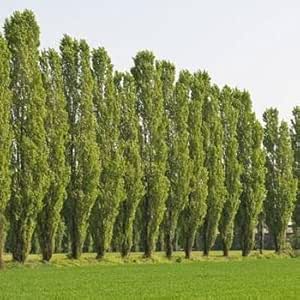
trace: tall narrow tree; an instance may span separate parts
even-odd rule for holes
[[[294,159],[293,154],[289,132],[288,124],[284,121],[282,121],[279,130],[279,142],[277,152],[278,168],[279,172],[278,179],[278,193],[279,191],[278,199],[281,203],[278,203],[280,217],[279,221],[276,225],[276,229],[274,232],[274,236],[275,250],[279,253],[282,251],[286,250],[286,233],[292,214],[294,210],[297,197],[297,179],[294,177],[293,170]],[[274,218],[272,221],[274,222]]]
[[[123,258],[124,257],[128,256],[133,244],[133,224],[136,214],[137,208],[144,194],[143,179],[143,166],[140,153],[139,134],[139,121],[137,113],[137,102],[134,78],[128,73],[116,73],[115,80],[118,100],[121,105],[121,113],[120,136],[123,143],[123,155],[125,167],[124,174],[124,184],[126,195],[125,200],[121,203],[115,227],[115,234],[119,244],[119,249]]]
[[[210,96],[205,99],[203,112],[204,126],[203,124],[204,144],[204,150],[206,154],[205,163],[206,168],[208,171],[208,185],[207,208],[206,215],[203,226],[203,255],[209,255],[210,248],[214,245],[217,234],[218,226],[226,195],[226,190],[224,185],[225,177],[223,159],[223,148],[224,136],[219,105],[219,101],[220,93],[217,87],[213,86]]]
[[[296,106],[293,110],[293,115],[291,133],[292,146],[294,153],[294,175],[298,182],[297,195],[297,199],[295,209],[293,213],[293,219],[297,227],[300,227],[300,106]]]
[[[34,14],[28,10],[21,12],[15,12],[12,17],[6,20],[4,28],[9,49],[11,53],[11,88],[13,95],[12,112],[14,136],[13,147],[13,158],[12,163],[13,167],[12,188],[11,199],[9,207],[9,213],[12,236],[12,249],[13,259],[20,262],[24,262],[29,254],[32,234],[36,226],[36,218],[42,207],[42,202],[48,186],[48,170],[47,161],[48,153],[44,123],[46,114],[45,105],[45,93],[43,87],[39,65],[39,28],[35,20]]]
[[[179,215],[188,201],[191,165],[189,155],[189,139],[188,124],[190,92],[191,74],[187,71],[182,71],[176,84],[175,93],[170,92],[169,101],[165,104],[168,115],[168,136],[167,141],[169,146],[168,167],[167,173],[170,184],[170,190],[166,205],[167,207],[164,218],[164,231],[166,254],[169,259],[172,255],[173,249],[173,240],[175,236]],[[165,69],[169,68],[174,69],[174,72],[169,72],[171,77],[175,77],[175,68],[167,64]]]
[[[186,258],[190,258],[197,230],[202,224],[206,212],[207,184],[207,171],[204,165],[205,155],[203,146],[202,121],[202,111],[204,100],[208,95],[210,87],[210,78],[206,72],[196,72],[191,78],[191,98],[189,102],[188,130],[189,132],[189,154],[191,166],[190,182],[189,186],[190,190],[187,203],[180,217],[180,227],[182,228],[183,244]]]
[[[263,211],[260,215],[259,223],[260,235],[262,235],[263,229],[263,221],[267,225],[272,227],[272,216],[274,212],[268,212],[269,209],[273,210],[274,209],[273,205],[275,204],[277,196],[278,190],[278,178],[276,162],[277,150],[279,138],[279,128],[278,109],[270,108],[264,112],[263,116],[263,120],[265,124],[264,129],[264,138],[263,142],[265,150],[266,158],[265,166],[266,168],[265,186],[266,188],[266,198],[264,202],[264,207]],[[273,237],[273,234],[269,228],[270,233]]]
[[[294,209],[296,198],[296,193],[297,183],[293,176],[293,163],[294,159],[289,132],[288,125],[283,121],[279,127],[278,114],[277,109],[271,109],[266,110],[264,114],[265,129],[264,134],[264,144],[266,151],[266,167],[267,171],[266,176],[266,198],[265,203],[266,223],[273,238],[276,252],[280,252],[285,249],[286,233],[287,227]]]
[[[41,56],[40,62],[43,82],[46,93],[46,119],[45,123],[47,144],[49,151],[48,163],[49,167],[49,177],[50,183],[49,188],[44,198],[42,211],[38,214],[38,236],[43,259],[47,261],[51,259],[54,248],[54,241],[60,220],[60,215],[66,194],[66,189],[68,182],[69,172],[69,168],[66,160],[65,149],[67,141],[68,131],[68,117],[66,109],[66,104],[64,96],[63,81],[62,75],[61,60],[58,54],[55,50],[51,49],[48,51],[44,51]]]
[[[82,248],[85,239],[90,212],[98,194],[98,183],[100,167],[99,158],[99,151],[96,139],[96,122],[94,114],[93,97],[93,90],[94,84],[90,64],[90,53],[89,48],[86,42],[82,40],[79,42],[70,38],[69,36],[65,36],[61,42],[62,64],[63,69],[64,89],[67,106],[69,125],[69,139],[67,147],[68,162],[71,170],[70,179],[67,190],[67,200],[65,204],[66,220],[69,230],[71,245],[71,257],[77,259],[81,256]]]
[[[241,202],[239,208],[237,218],[238,230],[242,252],[242,256],[248,256],[250,253],[254,245],[255,231],[258,221],[258,217],[262,210],[265,193],[264,180],[265,182],[265,161],[264,150],[262,149],[263,131],[262,127],[256,119],[255,115],[252,111],[252,105],[250,95],[246,92],[241,92],[236,102],[235,100],[235,105],[239,111],[238,130],[238,138],[239,146],[238,155],[239,161],[242,167],[241,179],[242,187],[242,191],[240,199]]]
[[[0,187],[1,185],[0,192],[0,269],[3,264],[2,253],[4,245],[5,237],[5,226],[6,222],[5,215],[5,211],[10,195],[11,176],[10,163],[11,156],[12,136],[12,130],[10,122],[11,98],[11,93],[9,89],[10,81],[10,70],[9,66],[10,60],[10,54],[6,43],[3,37],[0,35],[0,107]]]
[[[168,151],[166,144],[166,119],[164,109],[160,71],[155,64],[155,57],[151,52],[143,51],[137,54],[134,59],[135,66],[132,69],[132,73],[135,79],[137,89],[138,105],[142,135],[142,157],[144,164],[144,184],[146,192],[143,200],[144,240],[144,250],[146,258],[151,256],[154,249],[160,225],[162,221],[165,209],[165,204],[168,194],[169,182],[166,176],[166,168]]]
[[[102,170],[99,179],[100,192],[92,211],[91,220],[91,232],[97,252],[97,258],[102,258],[109,247],[111,242],[113,231],[113,227],[117,216],[120,203],[124,200],[125,196],[124,191],[124,182],[123,178],[124,170],[124,163],[122,155],[123,149],[120,138],[121,101],[116,95],[113,76],[113,68],[109,57],[104,48],[100,48],[93,51],[92,59],[95,83],[94,94],[94,100],[97,123],[97,140],[101,155]]]
[[[222,243],[224,256],[228,256],[228,252],[231,247],[233,239],[235,217],[240,203],[241,185],[240,181],[241,169],[238,159],[238,147],[237,132],[238,112],[234,106],[234,100],[237,94],[227,86],[222,91],[220,100],[222,121],[224,132],[223,155],[225,171],[225,177],[226,197],[219,224],[219,230]]]

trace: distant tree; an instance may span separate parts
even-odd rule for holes
[[[132,69],[132,73],[135,79],[137,89],[138,107],[142,135],[141,144],[142,157],[144,164],[144,177],[145,195],[143,201],[143,222],[144,226],[143,231],[145,257],[151,257],[155,244],[158,235],[159,227],[163,219],[165,208],[165,203],[167,199],[169,187],[169,182],[166,176],[166,172],[168,152],[166,141],[166,117],[164,111],[164,105],[160,70],[156,67],[154,55],[148,51],[142,51],[137,54],[134,59],[134,66]]]
[[[201,226],[205,216],[207,205],[206,206],[207,190],[207,171],[204,165],[205,155],[203,145],[202,124],[203,122],[202,117],[203,115],[202,110],[205,99],[209,95],[210,85],[210,78],[206,72],[196,72],[191,78],[191,98],[189,102],[188,130],[189,132],[189,154],[191,167],[190,182],[189,186],[190,190],[187,203],[180,217],[180,225],[182,232],[183,245],[186,258],[190,258],[192,249],[194,242],[197,229]]]
[[[205,160],[205,166],[208,172],[208,181],[207,210],[203,226],[203,255],[209,255],[210,248],[214,245],[217,234],[218,226],[226,196],[226,190],[224,185],[225,177],[223,159],[223,150],[224,136],[219,105],[220,92],[216,86],[214,86],[209,97],[206,97],[203,108],[203,121],[204,149],[206,155]]]
[[[88,45],[84,40],[78,41],[65,36],[62,41],[60,46],[62,58],[62,62],[64,85],[64,91],[67,104],[68,117],[69,121],[69,139],[67,147],[67,156],[71,171],[70,180],[67,190],[67,199],[65,203],[65,207],[66,223],[68,227],[71,245],[71,257],[77,259],[80,257],[85,239],[91,208],[92,208],[98,194],[98,183],[100,167],[99,158],[99,151],[96,139],[96,122],[94,114],[93,97],[93,89],[94,85],[90,63],[90,53]]]
[[[116,73],[115,78],[115,82],[118,100],[121,105],[121,112],[120,135],[123,145],[123,155],[125,167],[124,174],[124,185],[126,194],[125,199],[121,204],[116,224],[117,231],[115,235],[119,237],[119,243],[121,254],[124,258],[128,255],[132,247],[133,241],[133,225],[136,214],[137,208],[144,195],[143,178],[143,165],[140,153],[139,134],[139,121],[137,111],[137,102],[134,78],[128,73]]]
[[[242,167],[241,180],[242,186],[242,190],[237,218],[238,231],[242,250],[242,255],[247,256],[249,255],[254,245],[255,231],[258,221],[258,217],[262,210],[265,196],[265,158],[264,151],[262,147],[263,134],[263,130],[259,122],[256,120],[255,115],[252,111],[252,105],[250,95],[246,92],[240,92],[235,105],[239,111],[238,130],[238,138],[239,146],[238,155],[239,161]]]
[[[224,132],[223,155],[225,171],[225,177],[226,197],[219,224],[219,230],[222,243],[224,256],[228,256],[228,253],[233,241],[234,226],[236,214],[240,203],[241,185],[240,181],[241,167],[238,158],[238,139],[237,132],[238,112],[234,106],[235,91],[226,86],[222,90],[220,99],[222,122]]]
[[[12,117],[14,136],[13,144],[12,165],[13,172],[12,183],[11,200],[9,204],[9,214],[12,236],[12,249],[13,259],[23,263],[26,259],[30,251],[32,235],[35,229],[37,216],[41,209],[43,200],[48,187],[48,165],[47,163],[48,153],[44,123],[46,115],[45,102],[45,92],[43,86],[39,65],[39,28],[37,24],[33,13],[28,10],[21,12],[15,12],[10,18],[6,20],[4,28],[9,49],[11,53],[11,90],[13,95],[12,110]]]
[[[99,184],[100,192],[93,208],[90,223],[90,227],[97,254],[97,258],[102,258],[109,247],[112,239],[113,227],[117,216],[120,203],[124,200],[125,196],[124,189],[124,162],[122,154],[123,149],[120,137],[121,107],[121,102],[116,93],[113,75],[113,68],[109,57],[104,48],[100,48],[93,51],[92,59],[95,83],[94,94],[94,101],[97,124],[97,140],[101,155],[101,162],[102,168],[99,180]]]
[[[48,163],[49,167],[49,179],[50,183],[49,188],[43,200],[43,207],[38,216],[38,236],[43,259],[47,261],[51,259],[54,249],[54,245],[56,233],[61,217],[60,215],[66,195],[66,189],[69,177],[69,167],[66,160],[65,148],[67,143],[68,129],[68,118],[64,93],[61,64],[61,60],[58,54],[55,50],[51,49],[42,53],[40,61],[43,82],[46,93],[46,119],[45,123],[46,135],[46,140],[49,151]]]
[[[293,219],[297,227],[300,227],[300,106],[296,106],[293,110],[293,115],[291,132],[291,136],[292,146],[294,153],[294,176],[297,180],[298,182],[297,195],[297,199],[295,209],[293,215]]]
[[[264,139],[264,144],[266,151],[266,167],[267,171],[266,176],[266,189],[267,193],[265,203],[266,223],[273,237],[276,252],[280,252],[285,249],[286,235],[287,227],[294,209],[296,198],[296,193],[297,183],[293,176],[293,164],[294,160],[288,126],[286,122],[282,122],[279,127],[278,114],[278,109],[270,109],[266,110],[263,116],[265,124]]]
[[[2,253],[5,241],[5,229],[6,225],[5,210],[10,197],[11,174],[10,165],[11,156],[12,136],[12,130],[10,122],[11,98],[11,93],[9,89],[10,81],[10,54],[6,42],[2,36],[0,35],[0,107],[0,187],[1,185],[0,194],[0,269],[3,265]]]
[[[189,147],[188,142],[189,138],[188,127],[188,110],[190,95],[190,86],[191,76],[189,72],[183,71],[179,74],[179,78],[176,84],[175,92],[173,85],[175,74],[175,68],[172,64],[165,62],[161,62],[160,66],[162,70],[163,91],[165,102],[165,107],[168,118],[167,142],[169,150],[167,175],[170,182],[170,189],[168,198],[166,204],[167,208],[165,213],[163,225],[165,243],[166,257],[171,258],[173,250],[173,240],[175,236],[179,215],[182,210],[188,201],[190,174],[190,169]]]

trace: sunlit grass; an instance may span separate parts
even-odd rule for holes
[[[263,256],[254,251],[249,258],[242,258],[239,251],[232,251],[229,258],[224,258],[221,252],[213,251],[209,257],[203,257],[201,252],[194,252],[191,260],[185,260],[183,252],[175,252],[172,260],[168,260],[162,252],[156,253],[152,259],[144,259],[141,253],[132,253],[127,259],[123,260],[118,253],[108,253],[105,259],[98,261],[93,253],[85,254],[78,260],[68,259],[65,254],[55,254],[51,263],[42,263],[40,255],[30,255],[24,266],[11,261],[10,255],[5,255],[6,267],[0,274],[0,299],[299,299],[300,291],[300,258],[293,258],[275,255],[272,251],[266,251]]]
[[[211,251],[209,257],[203,256],[201,251],[193,251],[191,259],[185,259],[183,251],[178,251],[173,254],[172,259],[168,259],[163,252],[155,252],[152,258],[144,258],[142,252],[133,252],[126,258],[122,258],[119,253],[107,253],[103,259],[97,261],[95,253],[84,253],[79,260],[70,259],[67,254],[54,254],[50,262],[48,263],[42,261],[42,256],[35,254],[30,254],[24,266],[35,267],[41,264],[50,264],[57,267],[74,266],[97,265],[102,265],[109,264],[107,265],[134,264],[152,264],[163,263],[167,264],[174,263],[191,263],[201,261],[217,261],[241,260],[245,259],[241,255],[241,251],[231,251],[229,257],[224,257],[221,251]],[[274,251],[264,251],[263,256],[256,251],[253,251],[250,256],[246,258],[247,259],[255,259],[281,258],[286,256],[279,256],[274,253]],[[7,267],[12,267],[18,265],[18,264],[12,261],[11,255],[5,253],[4,258]]]

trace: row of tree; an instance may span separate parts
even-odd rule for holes
[[[7,231],[10,250],[14,260],[24,262],[29,254],[34,232],[37,236],[44,260],[50,260],[54,250],[59,228],[64,224],[72,258],[79,258],[87,235],[92,238],[97,257],[102,258],[111,245],[124,256],[128,255],[135,243],[140,245],[146,257],[151,257],[158,240],[162,239],[167,256],[171,258],[178,235],[187,258],[190,257],[196,234],[200,232],[204,255],[208,255],[219,233],[225,256],[231,247],[234,235],[238,236],[243,255],[248,255],[253,247],[255,232],[259,221],[266,223],[273,237],[276,251],[283,251],[287,226],[293,212],[295,222],[300,223],[300,194],[299,189],[300,167],[300,107],[294,109],[291,129],[286,122],[279,123],[277,109],[268,109],[263,116],[265,131],[255,117],[249,93],[227,87],[220,89],[212,84],[206,72],[181,71],[177,77],[174,65],[167,61],[158,61],[150,51],[139,52],[134,58],[134,65],[130,72],[115,72],[105,48],[89,49],[87,42],[66,36],[62,39],[59,53],[52,49],[39,53],[39,28],[31,11],[27,10],[13,14],[4,24],[4,37],[0,37],[0,261]],[[295,209],[297,189],[299,205]]]

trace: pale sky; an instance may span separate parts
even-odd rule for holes
[[[92,47],[103,46],[108,50],[116,69],[122,70],[129,69],[132,65],[132,59],[137,51],[145,49],[152,50],[159,59],[166,59],[175,63],[177,70],[184,69],[195,71],[199,69],[208,71],[213,81],[221,86],[225,84],[247,90],[251,93],[255,110],[259,118],[266,107],[273,106],[278,108],[283,118],[290,120],[292,107],[300,104],[300,1],[294,0],[278,1],[274,0],[159,0],[45,0],[0,0],[0,23],[3,27],[4,20],[16,10],[27,8],[34,11],[41,29],[41,48],[52,47],[57,48],[64,32],[80,39],[85,37]]]

